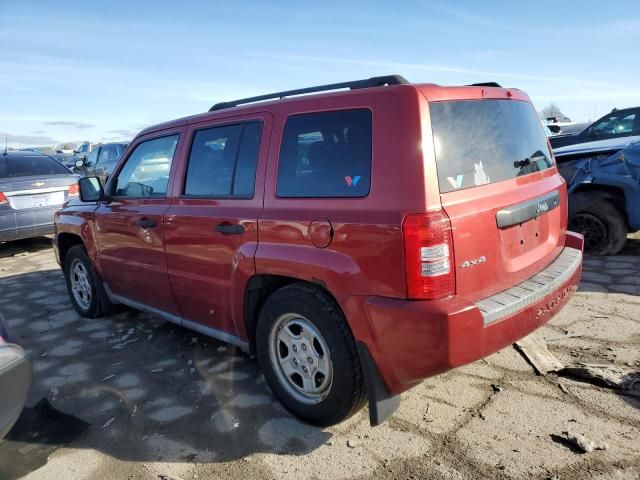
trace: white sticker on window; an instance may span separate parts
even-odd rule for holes
[[[482,161],[479,161],[479,163],[474,163],[474,184],[477,186],[486,184],[490,183],[490,179],[485,172],[483,166]]]

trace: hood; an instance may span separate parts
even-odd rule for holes
[[[602,152],[620,150],[628,146],[633,143],[640,141],[640,136],[628,136],[626,137],[614,138],[583,143],[561,147],[554,149],[554,155],[557,157],[568,155],[574,155],[581,154]]]

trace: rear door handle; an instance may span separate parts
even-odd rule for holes
[[[222,222],[214,227],[215,231],[224,235],[242,234],[246,231],[243,226],[238,224],[233,224],[226,222]]]
[[[145,218],[141,218],[141,219],[136,220],[135,219],[134,224],[144,229],[152,228],[156,226],[158,224],[153,220]]]

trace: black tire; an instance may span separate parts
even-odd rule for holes
[[[102,281],[93,266],[85,250],[84,246],[77,245],[70,248],[65,257],[64,264],[64,274],[68,292],[72,303],[78,314],[87,318],[97,318],[110,315],[118,311],[118,306],[109,301],[108,297],[103,287]],[[74,275],[73,268],[77,263],[86,269],[90,295],[87,299],[87,304],[83,305],[77,300],[72,287],[72,275]]]
[[[355,341],[343,314],[332,298],[321,290],[309,285],[299,283],[284,287],[271,295],[261,310],[256,331],[256,347],[259,364],[268,384],[276,397],[294,415],[311,424],[324,427],[338,423],[358,412],[366,403],[366,390],[359,357]],[[330,361],[332,365],[332,381],[325,397],[313,404],[305,403],[297,399],[290,393],[280,377],[270,356],[271,332],[281,318],[289,314],[298,315],[309,322],[320,334],[328,349]]]
[[[628,230],[626,220],[624,216],[616,206],[609,201],[603,200],[591,205],[587,208],[576,213],[569,224],[569,229],[585,235],[585,252],[595,255],[615,255],[625,246]]]

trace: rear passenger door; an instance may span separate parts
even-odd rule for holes
[[[246,282],[255,272],[254,257],[258,242],[257,220],[262,210],[264,181],[255,180],[264,177],[272,120],[270,114],[264,113],[242,118],[192,126],[187,136],[190,144],[174,185],[174,201],[165,216],[165,245],[170,283],[176,302],[186,321],[192,321],[214,330],[213,335],[243,337],[242,312],[243,293]]]

